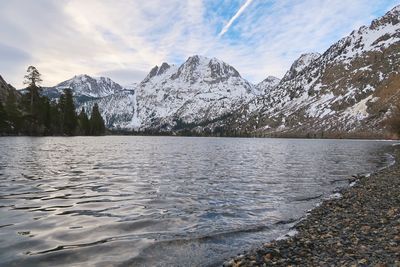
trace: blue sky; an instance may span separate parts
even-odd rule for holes
[[[275,0],[101,0],[0,0],[0,75],[16,87],[21,87],[26,68],[30,65],[36,66],[43,75],[43,85],[49,86],[70,78],[77,74],[87,74],[95,76],[108,76],[123,85],[141,81],[153,66],[166,62],[173,64],[181,64],[191,55],[198,54],[221,59],[235,67],[245,79],[256,83],[271,75],[282,77],[291,64],[300,54],[310,52],[323,52],[336,41],[363,25],[368,25],[373,19],[383,15],[400,2],[391,0]]]

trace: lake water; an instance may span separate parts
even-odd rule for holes
[[[200,266],[219,265],[227,258],[285,234],[294,223],[324,198],[329,196],[337,188],[347,186],[347,179],[353,174],[370,172],[389,164],[390,158],[386,152],[393,143],[373,141],[268,139],[108,136],[104,137],[52,137],[46,138],[0,137],[0,266]]]

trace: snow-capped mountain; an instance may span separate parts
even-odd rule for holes
[[[86,98],[99,98],[108,96],[119,92],[125,89],[122,86],[108,78],[104,77],[92,77],[88,75],[84,74],[82,75],[77,75],[70,79],[62,82],[57,85],[53,87],[47,88],[44,93],[51,97],[59,97],[63,90],[68,88],[73,90],[75,96],[78,96]]]
[[[105,121],[107,128],[114,129],[123,129],[127,130],[136,129],[140,126],[135,111],[137,110],[135,90],[125,90],[102,98],[93,99],[80,103],[77,108],[79,110],[83,107],[87,112],[91,111],[94,104],[97,103],[102,116]]]
[[[74,94],[78,110],[84,107],[86,111],[90,111],[94,103],[98,103],[101,112],[106,122],[107,127],[117,129],[132,129],[144,131],[172,131],[184,129],[188,127],[192,129],[198,125],[204,125],[228,115],[239,109],[244,104],[261,94],[256,87],[241,77],[238,71],[231,66],[215,58],[211,59],[197,55],[188,58],[181,66],[170,65],[166,63],[154,67],[140,84],[134,85],[129,89],[124,89],[119,85],[107,78],[92,78],[86,75],[80,75],[59,84],[50,90],[46,90],[48,95],[52,90],[60,93],[65,88],[71,88]]]
[[[240,76],[239,72],[231,66],[215,58],[212,59],[196,55],[188,58],[181,66],[170,65],[164,62],[160,67],[155,66],[144,80],[139,85],[137,89],[137,101],[138,111],[137,115],[140,122],[140,129],[150,129],[164,131],[169,131],[187,126],[205,125],[214,120],[218,119],[222,116],[229,114],[238,109],[241,105],[254,99],[259,93],[257,89],[251,84]]]
[[[46,92],[60,93],[64,88],[72,88],[79,108],[84,107],[88,110],[97,102],[108,127],[153,132],[170,132],[189,131],[198,133],[275,135],[302,136],[344,136],[348,133],[353,136],[365,133],[384,134],[386,120],[393,114],[394,101],[400,101],[400,5],[382,17],[373,21],[370,26],[364,26],[334,44],[321,55],[317,53],[303,54],[294,63],[282,79],[270,76],[255,86],[243,79],[235,68],[218,59],[195,56],[190,57],[180,66],[171,65],[164,63],[153,68],[142,82],[125,88],[107,78],[92,78],[86,75],[80,75],[59,84]]]
[[[278,78],[273,76],[268,76],[268,77],[256,85],[256,89],[264,94],[268,93],[268,91],[269,91],[275,87],[280,83],[281,79]]]
[[[305,53],[307,54],[303,54],[296,60],[294,62],[282,79],[282,81],[287,81],[292,79],[299,75],[302,71],[306,69],[311,63],[321,56],[319,53]]]
[[[123,86],[123,87],[128,90],[135,90],[137,88],[138,84],[139,83],[130,83]]]
[[[373,133],[380,134],[384,132],[385,120],[390,116],[394,100],[399,100],[400,88],[400,75],[399,71],[400,53],[400,5],[382,17],[373,21],[370,26],[364,26],[334,44],[323,54],[302,55],[293,65],[279,84],[273,88],[264,96],[254,101],[244,109],[248,112],[243,120],[243,114],[237,114],[237,122],[235,127],[248,129],[255,125],[260,133],[284,133],[296,135],[334,133],[339,137],[343,133]]]
[[[94,103],[98,103],[100,111],[108,128],[115,128],[132,129],[135,122],[133,118],[136,107],[136,99],[135,92],[136,84],[132,84],[129,86],[123,87],[109,78],[105,77],[92,77],[85,74],[83,75],[77,75],[70,79],[60,83],[53,87],[43,88],[42,93],[43,94],[52,99],[58,99],[61,95],[64,89],[70,89],[72,90],[76,106],[78,113],[83,107],[89,114],[92,109]]]

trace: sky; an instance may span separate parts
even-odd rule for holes
[[[338,40],[363,25],[368,25],[374,19],[384,14],[400,2],[391,0],[212,0],[30,0],[0,0],[0,76],[17,88],[22,88],[23,77],[29,65],[35,65],[42,74],[43,86],[52,86],[79,74],[86,74],[94,76],[106,76],[123,85],[139,82],[145,77],[152,67],[163,62],[180,65],[190,56],[199,55],[218,58],[235,67],[243,77],[254,83],[258,83],[270,75],[282,77],[294,60],[303,53],[316,52],[322,53]]]

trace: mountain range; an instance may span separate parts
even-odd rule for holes
[[[96,78],[85,75],[78,75],[53,87],[44,88],[43,93],[51,98],[57,99],[64,88],[73,89],[77,109],[85,108],[90,111],[94,103],[98,104],[108,127],[114,129],[159,133],[178,133],[274,136],[313,136],[340,137],[349,135],[358,136],[383,136],[388,134],[387,121],[394,113],[400,94],[400,6],[397,6],[382,17],[375,20],[368,26],[364,26],[338,41],[323,53],[310,53],[301,55],[292,65],[282,79],[270,76],[258,84],[253,84],[243,78],[235,68],[221,60],[195,55],[188,58],[182,65],[178,66],[166,63],[153,67],[143,81],[125,88],[107,77]]]

